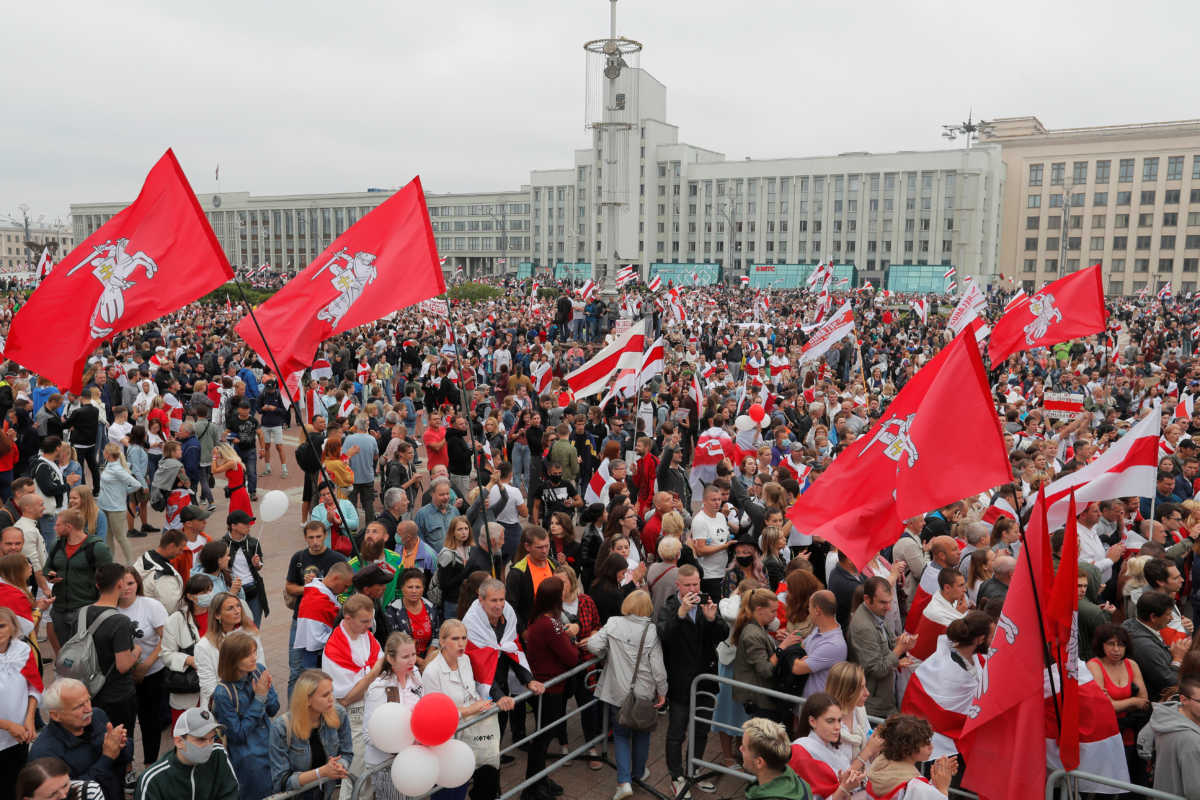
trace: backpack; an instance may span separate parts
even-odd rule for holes
[[[108,671],[101,670],[94,638],[95,632],[102,623],[119,612],[115,609],[105,609],[90,625],[86,625],[86,616],[89,606],[85,606],[78,611],[76,633],[62,646],[55,661],[55,672],[58,677],[70,677],[78,680],[86,686],[90,695],[94,697],[103,687],[107,681]]]
[[[384,479],[385,490],[388,488],[399,487],[407,480],[405,467],[400,461],[391,461],[386,464]]]
[[[297,464],[303,472],[310,473],[319,472],[321,465],[311,441],[307,437],[295,448],[294,455]]]

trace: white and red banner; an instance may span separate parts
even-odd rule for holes
[[[622,369],[631,368],[636,370],[640,367],[645,338],[646,320],[634,322],[627,331],[617,337],[594,357],[579,368],[566,376],[566,382],[577,399],[592,396],[602,391],[611,377]]]
[[[928,300],[923,297],[918,299],[912,300],[910,304],[916,313],[922,325],[927,324],[929,308]]]
[[[854,319],[853,310],[849,302],[846,302],[824,323],[814,331],[811,337],[805,345],[798,359],[798,366],[819,360],[832,346],[854,331]]]
[[[1053,392],[1045,392],[1043,396],[1043,406],[1047,417],[1063,419],[1071,419],[1084,411],[1083,394],[1079,393]]]
[[[957,336],[967,324],[978,317],[986,307],[986,298],[976,282],[967,278],[964,285],[964,290],[955,308],[948,319],[947,326],[953,335]]]

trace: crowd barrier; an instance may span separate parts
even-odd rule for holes
[[[1045,800],[1059,800],[1081,796],[1077,786],[1077,781],[1082,780],[1118,789],[1125,794],[1162,800],[1186,800],[1181,796],[1112,779],[1108,777],[1076,770],[1068,771],[1059,768],[1047,776]]]

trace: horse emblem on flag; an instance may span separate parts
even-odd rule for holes
[[[374,264],[376,256],[371,253],[360,251],[352,255],[348,249],[343,248],[331,257],[329,261],[314,274],[310,280],[314,280],[328,269],[332,275],[330,283],[340,294],[317,313],[316,319],[328,321],[334,329],[362,294],[365,287],[373,282],[378,275]]]
[[[1035,318],[1024,327],[1026,343],[1032,345],[1045,336],[1051,323],[1063,321],[1061,312],[1054,304],[1054,295],[1046,293],[1039,293],[1029,301],[1028,308]]]
[[[90,320],[90,335],[96,339],[102,339],[112,333],[114,323],[124,314],[125,308],[124,292],[136,284],[130,278],[137,268],[143,268],[147,279],[153,279],[158,270],[156,262],[141,250],[131,254],[126,251],[130,239],[122,237],[114,241],[110,240],[98,245],[85,257],[68,271],[68,276],[86,266],[92,267],[92,272],[104,287]]]
[[[860,451],[860,457],[877,442],[883,445],[883,454],[891,460],[898,462],[906,455],[908,468],[913,468],[919,458],[918,451],[909,434],[909,428],[916,416],[914,412],[905,418],[893,417],[882,423],[874,435]]]

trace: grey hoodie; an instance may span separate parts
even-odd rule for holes
[[[1191,800],[1200,800],[1200,727],[1179,711],[1179,701],[1154,703],[1149,723],[1138,733],[1137,742],[1139,754],[1146,758],[1154,756],[1155,763],[1153,789],[1181,795]]]

